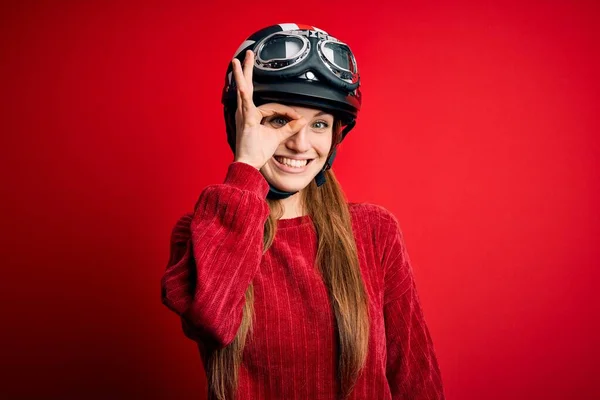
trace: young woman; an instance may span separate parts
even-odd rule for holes
[[[162,302],[181,317],[184,334],[197,342],[208,380],[210,399],[391,399],[432,400],[445,399],[438,362],[418,297],[411,265],[397,219],[384,207],[367,203],[348,203],[331,168],[337,147],[354,125],[361,102],[358,71],[350,47],[312,25],[278,24],[253,33],[238,49],[227,72],[222,98],[229,144],[235,156],[222,183],[205,187],[192,211],[182,216],[172,230],[170,258],[162,282]]]

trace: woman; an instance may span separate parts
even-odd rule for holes
[[[170,259],[162,280],[162,302],[181,317],[184,334],[197,342],[208,378],[210,399],[444,399],[442,380],[431,337],[423,316],[406,247],[396,217],[380,205],[347,202],[331,168],[339,144],[354,125],[361,102],[359,74],[350,48],[322,30],[307,25],[279,24],[262,29],[249,37],[238,49],[227,72],[222,98],[229,144],[235,155],[223,183],[205,187],[192,211],[181,217],[172,231]]]

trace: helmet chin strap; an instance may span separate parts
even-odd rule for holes
[[[269,187],[270,187],[267,197],[268,199],[277,200],[284,199],[288,197],[297,193],[298,193],[298,191],[294,192],[290,192],[282,191],[279,190],[269,183]]]
[[[325,175],[325,171],[331,168],[336,155],[337,149],[334,149],[332,153],[325,164],[323,168],[315,177],[315,181],[318,187],[322,186],[326,181]],[[298,191],[292,192],[282,191],[276,188],[269,182],[269,186],[270,188],[266,198],[276,200],[284,199],[289,197],[299,192]]]

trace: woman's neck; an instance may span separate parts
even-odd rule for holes
[[[302,191],[295,194],[284,199],[279,200],[284,210],[284,212],[281,219],[289,219],[299,217],[305,215],[304,208],[302,202]]]

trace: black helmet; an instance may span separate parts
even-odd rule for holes
[[[255,62],[253,72],[253,99],[256,106],[271,102],[310,107],[325,110],[340,120],[345,127],[342,133],[341,141],[355,125],[358,112],[361,106],[360,80],[355,58],[348,45],[340,41],[326,32],[313,26],[290,23],[274,25],[261,29],[250,36],[240,45],[234,55],[243,64],[246,50],[251,49],[255,54]],[[231,62],[229,62],[221,101],[224,107],[228,143],[235,155],[236,142],[235,113],[237,107],[237,89],[233,75]],[[334,144],[324,168],[314,179],[319,187],[325,182],[324,171],[330,168],[335,157],[336,149]],[[269,184],[270,188],[267,198],[280,199],[298,193],[281,191]]]

